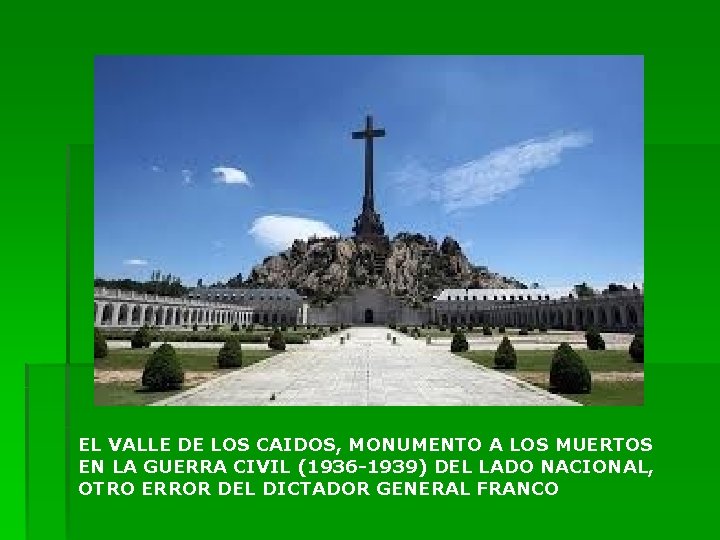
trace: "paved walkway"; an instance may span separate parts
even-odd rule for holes
[[[349,330],[350,340],[340,346],[338,334],[314,341],[302,348],[280,354],[246,368],[234,371],[160,402],[155,405],[470,405],[577,405],[577,403],[549,393],[506,374],[479,366],[448,351],[428,346],[424,342],[384,328],[372,327],[354,327]],[[397,345],[393,345],[386,338],[388,331],[397,338]]]

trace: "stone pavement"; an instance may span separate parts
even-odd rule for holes
[[[154,405],[455,405],[579,405],[574,402],[549,393],[504,373],[485,368],[453,354],[446,348],[428,347],[423,339],[416,340],[403,334],[378,327],[353,327],[347,331],[314,341],[302,348],[280,354],[246,368],[234,371],[159,402]],[[385,338],[388,331],[397,338],[396,346]],[[348,332],[351,338],[340,346],[340,336]]]

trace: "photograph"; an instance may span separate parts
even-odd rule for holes
[[[94,399],[98,406],[643,406],[644,400],[644,70],[643,56],[99,56],[94,57],[94,229]]]

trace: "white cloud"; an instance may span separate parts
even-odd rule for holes
[[[213,249],[220,250],[225,248],[225,245],[223,241],[221,240],[213,240],[211,244]]]
[[[158,165],[152,165],[151,168],[152,172],[159,173],[163,171],[163,169]]]
[[[260,244],[271,249],[280,250],[289,247],[295,239],[306,239],[314,235],[320,237],[332,237],[340,235],[324,222],[298,217],[274,215],[266,215],[255,220],[248,232]]]
[[[250,186],[251,184],[247,175],[244,171],[236,168],[223,166],[213,167],[212,171],[216,177],[216,182],[228,184],[237,184]]]
[[[146,266],[148,263],[148,261],[143,259],[128,259],[123,261],[124,266],[125,265],[134,266]]]
[[[503,194],[518,187],[526,181],[529,174],[558,164],[563,150],[586,146],[592,142],[592,136],[585,132],[571,132],[551,135],[545,138],[531,139],[493,151],[475,160],[435,173],[414,162],[395,174],[395,184],[402,190],[404,198],[410,197],[410,202],[427,199],[441,203],[447,212],[483,205],[493,201]]]
[[[183,179],[183,184],[189,184],[192,182],[193,174],[191,170],[187,169],[184,169],[180,171]]]

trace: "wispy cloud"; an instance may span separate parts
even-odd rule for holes
[[[187,169],[182,169],[181,172],[182,178],[183,180],[183,184],[188,184],[192,183],[193,176],[193,172],[191,170]]]
[[[123,261],[124,266],[125,265],[132,266],[144,266],[148,265],[148,261],[143,259],[127,259]]]
[[[410,201],[429,200],[440,202],[447,212],[478,206],[494,201],[503,194],[522,185],[532,173],[558,164],[565,150],[584,147],[592,142],[591,134],[580,131],[554,134],[544,138],[531,139],[493,151],[475,160],[437,172],[430,171],[418,163],[411,163],[395,174],[395,184]]]
[[[295,239],[306,239],[314,235],[320,237],[330,237],[339,236],[338,232],[334,230],[327,224],[320,221],[298,217],[277,215],[267,215],[258,218],[254,221],[248,232],[258,243],[268,248],[279,250],[289,247]]]
[[[231,184],[235,184],[251,186],[248,176],[245,172],[237,168],[222,166],[217,166],[212,169],[212,171],[215,176],[215,181],[220,183]]]
[[[221,250],[225,248],[225,243],[221,240],[213,240],[211,244],[213,249],[217,250]]]
[[[162,167],[156,164],[153,164],[151,167],[152,172],[157,173],[163,172],[163,171]]]

